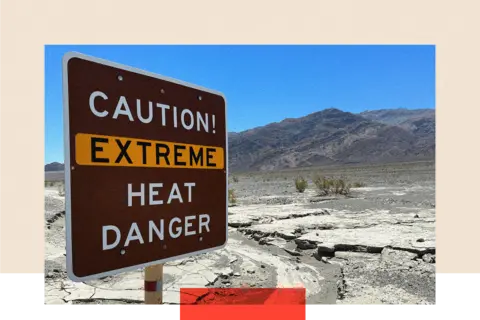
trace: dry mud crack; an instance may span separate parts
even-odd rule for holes
[[[302,194],[296,193],[291,179],[280,175],[259,186],[258,179],[266,179],[255,175],[241,176],[238,182],[231,185],[236,191],[239,205],[229,208],[229,240],[225,249],[168,263],[164,266],[164,302],[170,304],[179,304],[180,288],[279,287],[305,287],[309,304],[435,304],[435,239],[434,170],[419,181],[410,177],[409,183],[376,185],[355,189],[349,198],[319,198],[311,187]],[[45,192],[45,216],[46,222],[45,303],[133,304],[143,302],[143,271],[139,270],[85,283],[74,283],[67,279],[65,269],[64,199],[48,188]],[[208,295],[199,295],[196,300],[208,299]],[[401,177],[404,182],[409,177]]]

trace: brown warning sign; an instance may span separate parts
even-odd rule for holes
[[[64,56],[63,67],[66,201],[67,265],[68,276],[76,282],[106,276],[221,248],[227,242],[227,139],[225,98],[220,93],[144,71],[76,53],[69,53]]]

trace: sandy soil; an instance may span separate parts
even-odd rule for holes
[[[435,163],[410,163],[375,166],[337,167],[283,171],[268,173],[245,173],[231,176],[230,188],[234,189],[237,199],[236,205],[229,208],[229,241],[225,249],[169,263],[165,267],[164,302],[171,304],[179,303],[179,288],[184,287],[284,287],[301,286],[306,288],[308,304],[435,304]],[[64,198],[59,193],[59,181],[52,186],[48,182],[45,191],[46,247],[45,268],[45,304],[79,304],[143,303],[143,275],[141,270],[85,283],[74,283],[66,278],[65,262]],[[311,181],[305,193],[297,193],[293,180],[300,175],[308,179],[318,172],[328,176],[345,176],[348,181],[365,183],[365,187],[353,189],[349,197],[339,196],[319,197]],[[52,180],[62,180],[57,172]]]

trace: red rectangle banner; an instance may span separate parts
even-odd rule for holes
[[[305,320],[305,305],[301,306],[302,305],[182,305],[180,308],[180,320],[214,320],[218,319],[241,320],[265,320],[269,319],[282,320]]]

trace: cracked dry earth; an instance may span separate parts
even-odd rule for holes
[[[180,287],[306,287],[308,304],[435,304],[435,199],[434,164],[422,163],[384,166],[322,169],[322,173],[329,175],[343,174],[351,181],[365,181],[367,187],[353,189],[349,197],[318,197],[311,183],[304,193],[296,193],[293,180],[298,174],[307,177],[315,171],[289,171],[270,173],[240,174],[237,182],[230,182],[237,196],[237,204],[229,209],[229,240],[225,249],[168,263],[164,266],[164,303],[178,305]],[[65,261],[64,198],[53,188],[45,188],[46,229],[45,300],[46,304],[143,304],[143,269],[84,283],[75,283],[67,279]]]

